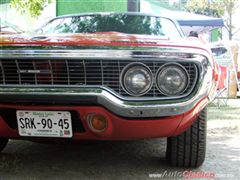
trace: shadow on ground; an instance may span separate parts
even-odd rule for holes
[[[113,142],[83,142],[71,144],[44,144],[25,141],[19,141],[15,140],[10,142],[7,147],[0,156],[0,180],[11,179],[35,180],[42,179],[46,180],[77,179],[96,179],[100,180],[111,179],[138,179],[142,180],[149,179],[149,174],[155,173],[159,174],[165,172],[169,173],[182,172],[188,169],[174,168],[169,167],[165,160],[166,139],[155,139],[153,140],[127,141]],[[199,168],[194,170],[189,168],[188,171],[207,172],[214,173],[217,179],[238,179],[240,172],[239,168],[240,162],[240,139],[239,126],[232,126],[240,116],[238,108],[233,108],[230,114],[226,113],[231,110],[217,109],[210,108],[209,112],[211,119],[209,123],[211,127],[208,132],[208,143],[205,163]],[[222,120],[228,121],[218,128],[216,128],[218,123],[224,122]],[[235,121],[227,117],[234,116]],[[220,111],[222,114],[220,119],[219,115]],[[223,111],[225,111],[225,118]]]

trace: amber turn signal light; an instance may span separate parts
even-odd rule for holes
[[[93,130],[95,132],[102,132],[106,130],[108,125],[108,121],[106,117],[104,115],[100,114],[89,114],[87,117],[88,124],[91,130]]]

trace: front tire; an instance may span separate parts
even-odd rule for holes
[[[8,142],[8,139],[1,137],[0,138],[0,152],[5,148]]]
[[[184,132],[177,136],[173,137],[169,137],[167,140],[167,150],[166,157],[169,164],[173,166],[184,167],[198,167],[202,165],[205,159],[206,147],[206,129],[207,123],[206,125],[207,115],[207,108],[203,109],[198,117],[194,123]]]

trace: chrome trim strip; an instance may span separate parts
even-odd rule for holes
[[[24,88],[18,88],[13,90],[8,88],[6,91],[1,91],[5,88],[1,88],[0,95],[6,96],[6,98],[12,96],[10,95],[28,96],[32,95],[36,96],[40,95],[45,96],[58,95],[59,97],[64,96],[71,96],[76,95],[80,98],[86,96],[96,96],[98,104],[103,106],[115,114],[119,116],[127,117],[131,118],[142,117],[140,118],[147,117],[156,117],[169,116],[181,114],[189,110],[194,107],[199,100],[206,96],[206,92],[199,92],[197,96],[195,96],[191,99],[185,102],[184,101],[177,103],[173,103],[173,101],[171,105],[169,100],[169,104],[162,104],[162,101],[144,101],[140,102],[124,101],[104,90],[96,89],[86,89],[72,90],[68,88],[66,89],[61,89],[59,93],[54,90],[49,91],[51,92],[46,92],[46,89],[41,89],[41,91],[38,89],[34,89]]]
[[[187,60],[201,63],[202,58],[199,58],[199,56],[203,57],[207,59],[212,59],[212,56],[209,49],[209,51],[203,49],[191,47],[185,47],[187,48],[179,47],[160,47],[154,46],[146,47],[114,47],[117,48],[113,50],[111,49],[81,49],[81,46],[74,46],[75,50],[64,49],[60,50],[33,50],[35,49],[27,50],[23,48],[30,47],[24,45],[22,50],[9,50],[4,48],[4,45],[0,50],[0,58],[4,59],[27,58],[43,59],[50,58],[59,59],[66,58],[77,59],[81,58],[86,59],[101,59],[99,60],[105,59],[105,60],[117,58],[119,60],[123,60],[130,59],[135,60],[138,58],[144,58],[146,59],[151,58],[152,60],[162,58],[166,58],[166,61],[173,58],[180,61],[184,59],[189,59]],[[210,65],[213,66],[213,62],[209,61]],[[13,46],[13,48],[17,48]],[[40,48],[42,47],[37,47]]]
[[[44,85],[38,85],[37,87],[33,85],[27,85],[21,84],[21,86],[11,85],[1,85],[0,88],[0,93],[1,95],[1,90],[5,90],[3,91],[6,92],[5,89],[11,90],[15,90],[22,89],[26,90],[26,92],[29,92],[29,89],[34,89],[37,93],[40,89],[40,92],[48,92],[49,89],[51,91],[56,90],[56,92],[59,92],[59,88],[60,89],[66,90],[66,92],[71,91],[69,92],[76,91],[77,94],[79,92],[75,90],[78,89],[89,89],[93,90],[94,89],[98,89],[101,91],[105,91],[122,100],[125,101],[139,102],[142,101],[159,101],[176,100],[180,99],[185,98],[191,93],[192,93],[193,89],[195,86],[193,86],[189,92],[189,93],[178,96],[174,96],[150,97],[139,97],[123,96],[118,93],[114,91],[110,88],[105,86],[101,86],[93,85],[83,86],[71,85],[70,87],[58,85],[54,86]],[[20,91],[17,91],[16,92],[17,93]],[[196,80],[194,81],[197,81],[197,77]]]
[[[117,49],[113,50],[93,49],[90,50],[86,49],[81,49],[81,47],[74,47],[77,49],[73,50],[64,49],[62,50],[28,50],[24,49],[20,50],[4,50],[4,45],[0,50],[0,58],[29,58],[33,57],[36,58],[52,58],[50,57],[59,58],[74,58],[97,59],[109,59],[118,58],[119,60],[129,58],[135,59],[138,58],[179,58],[187,56],[193,58],[193,55],[201,55],[206,57],[210,57],[210,55],[207,51],[200,49],[193,48],[171,47],[133,47],[128,47],[128,49],[121,49],[124,47],[114,47]],[[139,52],[141,54],[135,54]],[[17,48],[13,46],[15,49]],[[42,47],[37,47],[40,48]]]

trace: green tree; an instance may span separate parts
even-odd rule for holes
[[[50,3],[53,1],[51,0],[11,0],[11,6],[13,7],[22,13],[23,13],[23,14],[28,12],[32,17],[38,17],[41,13],[44,8]]]
[[[223,1],[215,0],[189,0],[186,4],[185,8],[190,12],[193,12],[197,14],[200,14],[209,16],[220,17],[224,15],[225,9],[223,5],[222,4],[224,0]]]
[[[236,28],[233,25],[233,17],[232,17],[233,15],[236,11],[239,6],[239,2],[236,0],[224,0],[222,1],[224,8],[225,6],[225,11],[227,15],[226,26],[225,26],[228,31],[229,35],[229,39],[231,40],[234,35],[240,30],[240,27],[238,27],[238,29],[234,31],[232,31]]]
[[[239,27],[234,33],[233,31],[235,27],[233,25],[233,15],[238,7],[239,7],[239,3],[238,0],[189,0],[186,5],[185,7],[187,11],[197,13],[195,14],[209,15],[207,16],[221,17],[226,16],[226,19],[225,26],[229,34],[229,40],[231,40],[234,34],[236,34],[240,29]]]

